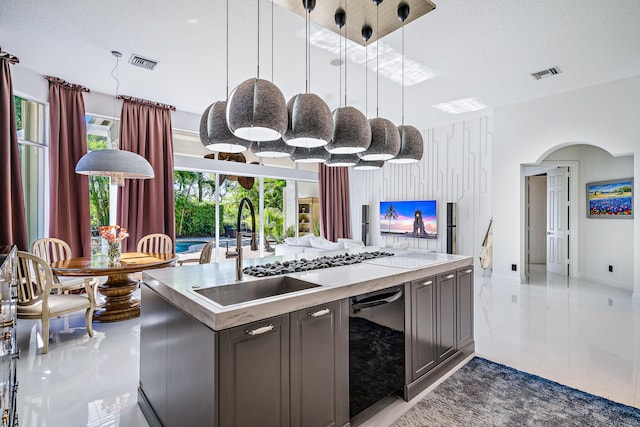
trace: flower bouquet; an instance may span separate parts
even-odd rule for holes
[[[107,226],[99,226],[99,235],[107,242],[107,256],[111,265],[116,265],[119,261],[121,254],[121,241],[129,235],[126,229],[117,225],[111,225]]]

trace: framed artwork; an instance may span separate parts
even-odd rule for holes
[[[586,183],[587,218],[633,218],[633,178],[626,178],[604,181]]]

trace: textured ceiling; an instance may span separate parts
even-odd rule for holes
[[[421,129],[464,119],[434,109],[432,105],[461,98],[477,97],[492,108],[640,74],[640,0],[612,0],[605,3],[599,0],[438,0],[436,9],[405,27],[405,57],[434,69],[437,77],[406,88],[405,122]],[[94,92],[114,94],[115,83],[110,74],[115,62],[109,51],[118,50],[124,54],[119,68],[120,93],[174,105],[180,110],[200,114],[212,102],[225,98],[225,0],[113,0],[108,2],[93,0],[2,0],[0,11],[0,47],[20,58],[19,67],[26,67],[40,74],[53,75],[88,87]],[[260,77],[274,80],[288,99],[305,88],[305,63],[304,18],[266,0],[230,0],[230,88],[256,74],[256,5],[260,3]],[[401,118],[401,85],[381,76],[377,92],[375,74],[370,70],[366,80],[364,66],[348,62],[348,102],[375,117],[377,93],[380,114],[399,124]],[[340,71],[329,63],[337,55],[317,48],[311,48],[311,90],[325,99],[331,108],[339,107]],[[136,68],[126,62],[133,53],[160,61],[154,72]],[[563,73],[537,82],[528,74],[557,65]],[[389,48],[401,51],[401,32],[397,31],[381,39]],[[273,53],[271,47],[271,9],[274,13]]]

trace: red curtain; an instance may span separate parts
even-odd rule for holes
[[[147,234],[162,233],[169,235],[175,242],[175,220],[173,182],[173,145],[170,107],[152,102],[125,97],[121,115],[120,148],[141,155],[149,161],[154,171],[155,178],[143,180],[126,180],[118,195],[118,224],[126,228],[131,236],[122,242],[128,251],[135,251],[139,239]]]
[[[79,85],[70,84],[59,78],[47,76],[49,83],[50,121],[50,236],[62,239],[70,245],[73,256],[91,256],[90,210],[88,176],[75,174],[75,167],[80,158],[87,153],[87,141],[84,100],[82,93],[89,90]]]
[[[347,167],[328,167],[323,164],[319,164],[319,184],[320,222],[322,235],[329,240],[334,242],[339,238],[351,238],[350,221],[349,180]]]
[[[18,62],[17,58],[0,51],[0,102],[0,166],[0,180],[1,184],[0,197],[0,245],[16,245],[19,250],[28,250],[25,207],[23,192],[15,114],[10,64]]]

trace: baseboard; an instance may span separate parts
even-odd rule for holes
[[[138,387],[138,404],[144,415],[146,420],[150,427],[164,427],[162,423],[157,416],[155,412],[151,406],[142,389]]]
[[[411,400],[454,368],[462,361],[474,353],[475,349],[475,344],[473,341],[462,349],[459,350],[444,362],[438,365],[430,371],[404,387],[404,400],[409,401]]]

